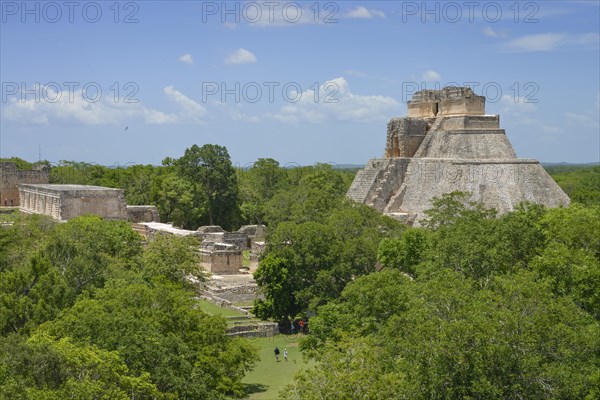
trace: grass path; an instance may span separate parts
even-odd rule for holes
[[[249,400],[276,400],[279,392],[286,384],[292,383],[294,375],[299,371],[306,368],[314,362],[307,364],[303,362],[302,355],[299,349],[299,341],[302,335],[277,335],[267,338],[253,338],[245,339],[259,347],[259,353],[260,359],[255,366],[254,370],[247,373],[243,380],[246,385]],[[234,310],[222,307],[205,300],[201,300],[197,303],[203,311],[215,315],[221,315],[226,318],[231,317],[236,317],[244,315]],[[279,363],[275,359],[274,350],[277,346],[280,350]],[[286,363],[283,356],[284,349],[288,349],[288,360]]]
[[[249,372],[242,381],[247,385],[247,390],[249,395],[248,399],[255,400],[272,400],[277,399],[278,393],[284,386],[292,382],[295,373],[312,365],[312,362],[307,365],[303,362],[301,353],[298,346],[301,335],[277,335],[270,338],[256,338],[248,340],[260,347],[260,360],[256,365],[253,371]],[[280,350],[280,361],[276,363],[274,352],[276,345]],[[286,363],[283,358],[283,351],[287,348],[288,352],[288,360]]]
[[[210,314],[215,315],[220,315],[224,317],[237,317],[247,315],[230,308],[221,307],[207,300],[198,300],[198,304],[203,311]]]

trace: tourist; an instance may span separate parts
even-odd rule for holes
[[[287,349],[284,348],[284,352],[283,353],[285,362],[289,361],[288,360],[288,354]]]
[[[278,357],[280,353],[280,349],[279,351],[278,347],[275,347],[274,351],[277,363],[279,361]]]

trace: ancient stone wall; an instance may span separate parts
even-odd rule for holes
[[[202,260],[202,264],[208,272],[219,274],[238,274],[240,269],[242,266],[243,257],[240,248],[232,244],[209,242],[202,242],[200,249],[200,253]]]
[[[394,118],[388,123],[387,132],[387,140],[385,154],[385,158],[406,157],[412,157],[419,147],[425,136],[427,131],[427,120],[415,118],[408,117],[404,118]]]
[[[407,104],[408,112],[408,116],[421,118],[428,117],[458,115],[485,115],[485,97],[476,95],[470,88],[460,87],[447,87],[440,90],[425,90],[417,92]]]
[[[25,212],[44,214],[59,220],[67,220],[82,215],[89,214],[101,216],[106,219],[127,220],[127,213],[123,190],[95,186],[77,185],[26,184],[20,184],[19,189],[22,202],[20,209]]]
[[[38,183],[43,184],[49,182],[49,169],[45,166],[35,170],[18,170],[16,164],[12,162],[0,162],[0,201],[3,206],[19,206],[20,202],[19,191],[18,185],[21,183]]]
[[[156,222],[160,220],[158,210],[156,206],[150,205],[127,205],[126,207],[128,216],[128,220],[133,223],[146,222]]]

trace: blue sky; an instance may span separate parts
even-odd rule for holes
[[[17,2],[1,0],[0,67],[2,85],[0,155],[37,160],[39,145],[43,159],[85,161],[106,164],[149,163],[158,165],[165,156],[178,157],[192,144],[216,143],[227,147],[235,164],[246,165],[262,157],[273,157],[283,164],[364,163],[370,158],[382,156],[388,119],[406,115],[406,100],[417,87],[431,89],[451,83],[470,84],[477,94],[488,96],[487,114],[500,114],[501,122],[519,157],[536,158],[545,162],[592,162],[600,160],[600,98],[599,1],[481,2],[313,2],[222,2],[176,1],[105,2]]]

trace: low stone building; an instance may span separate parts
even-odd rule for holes
[[[49,181],[49,168],[45,165],[35,166],[33,170],[19,170],[14,162],[0,162],[0,201],[2,206],[11,206],[16,207],[20,205],[19,189],[18,185],[22,183],[39,184],[47,184]]]
[[[240,273],[243,263],[242,251],[237,245],[233,244],[218,242],[203,241],[200,246],[200,253],[203,267],[212,273],[219,274],[225,274],[227,275]]]
[[[64,184],[19,184],[20,209],[22,212],[48,215],[60,221],[64,221],[82,215],[89,214],[96,215],[109,220],[127,220],[127,210],[123,190],[96,186]]]
[[[210,226],[202,227],[197,231],[182,229],[174,227],[170,224],[155,222],[144,222],[137,224],[145,227],[145,236],[147,240],[153,240],[157,234],[171,234],[181,236],[193,236],[198,238],[201,242],[198,250],[203,268],[209,272],[217,274],[239,274],[242,267],[242,250],[238,245],[230,243],[225,243],[220,240],[224,237],[223,233],[227,233],[221,227],[215,226]]]

